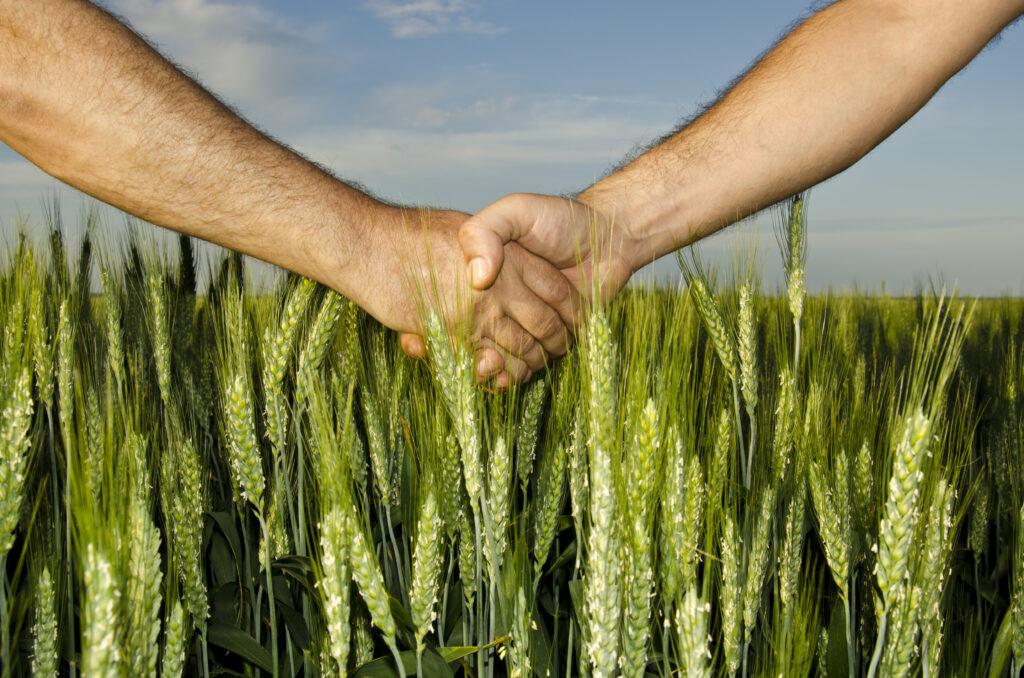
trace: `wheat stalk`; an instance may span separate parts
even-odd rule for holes
[[[33,407],[31,388],[31,374],[28,368],[23,368],[12,385],[0,416],[0,564],[4,561],[14,542],[14,532],[18,523],[30,441],[28,436]]]
[[[888,486],[889,492],[880,526],[875,573],[881,601],[879,609],[879,630],[869,672],[869,678],[876,675],[883,650],[887,648],[885,671],[907,670],[906,647],[899,642],[913,637],[916,632],[916,621],[909,616],[915,611],[907,602],[912,593],[908,579],[915,528],[917,524],[920,484],[924,477],[922,469],[928,450],[930,422],[920,409],[907,417],[903,425],[902,437],[895,451],[892,472]],[[890,612],[896,613],[899,608],[900,613],[890,620]],[[900,657],[893,657],[896,648],[900,649]],[[886,636],[891,621],[893,628]]]
[[[55,609],[55,593],[48,567],[44,567],[38,578],[35,611],[36,619],[33,631],[34,642],[32,668],[32,675],[39,677],[56,677],[58,668],[57,633],[57,623]]]
[[[160,535],[149,514],[148,506],[141,497],[136,496],[130,503],[128,509],[128,568],[125,586],[125,598],[127,617],[123,647],[123,654],[130,675],[155,677],[159,646],[161,591],[162,580],[160,550]]]
[[[523,399],[523,409],[518,428],[518,434],[516,440],[516,455],[517,473],[523,493],[525,494],[528,483],[532,474],[538,437],[540,432],[541,416],[547,396],[547,380],[546,375],[533,381],[526,387]]]
[[[940,478],[937,483],[929,510],[925,542],[920,569],[919,581],[924,584],[920,606],[922,613],[922,670],[925,678],[938,674],[939,660],[942,647],[943,618],[942,601],[948,574],[948,565],[952,548],[951,534],[953,518],[953,503],[955,492],[947,486],[945,480]]]
[[[710,661],[712,657],[709,647],[711,640],[708,629],[711,605],[701,597],[695,587],[690,587],[682,598],[681,603],[676,606],[675,620],[678,636],[682,668],[682,675],[695,678],[710,678],[712,672]]]
[[[344,518],[347,537],[350,548],[350,559],[352,570],[352,576],[369,611],[373,622],[383,633],[385,642],[394,656],[397,669],[402,672],[403,666],[397,650],[396,627],[381,574],[374,555],[368,546],[363,530],[354,516],[346,514]]]
[[[417,531],[413,557],[413,575],[410,590],[410,601],[411,615],[415,628],[416,648],[419,662],[425,649],[424,638],[429,633],[436,618],[437,590],[441,574],[442,560],[441,546],[442,526],[440,522],[439,508],[435,490],[427,486],[417,522]]]
[[[655,473],[658,466],[661,442],[659,416],[653,401],[649,398],[638,419],[633,439],[632,453],[628,458],[628,484],[626,489],[628,537],[623,544],[623,605],[621,670],[624,676],[643,676],[647,663],[647,647],[650,635],[651,600],[653,592],[654,577],[652,557],[653,541],[653,506],[656,489]]]
[[[558,521],[565,498],[567,451],[563,445],[558,444],[541,455],[538,469],[535,499],[533,510],[533,549],[535,582],[539,579],[543,566],[547,559],[556,536]]]
[[[335,507],[327,511],[320,523],[320,575],[317,582],[317,587],[320,593],[329,641],[330,656],[335,663],[335,675],[346,676],[351,634],[350,617],[350,588],[351,574],[348,554],[349,544],[342,510]]]
[[[776,490],[774,485],[769,485],[763,492],[752,543],[748,552],[747,570],[744,581],[742,613],[743,619],[743,654],[746,654],[752,640],[754,628],[760,608],[763,587],[768,564],[771,560],[772,532],[774,521]]]
[[[115,614],[118,592],[115,585],[110,561],[90,543],[86,548],[83,579],[84,586],[82,671],[84,676],[109,677],[114,678],[118,677],[119,654],[116,642],[116,619]]]
[[[256,438],[253,412],[247,380],[240,372],[226,387],[224,398],[225,417],[227,424],[228,452],[234,480],[242,497],[253,505],[262,515],[263,511],[263,494],[265,482],[261,458]]]
[[[588,402],[590,477],[589,531],[587,535],[586,615],[588,632],[587,647],[593,674],[596,678],[612,676],[618,668],[620,605],[621,598],[619,533],[616,524],[617,506],[614,468],[612,459],[615,431],[615,371],[614,350],[608,318],[599,311],[590,318],[586,329]]]
[[[721,541],[721,553],[722,583],[720,589],[721,620],[722,628],[724,661],[729,675],[735,675],[740,663],[740,645],[743,617],[743,592],[740,576],[740,555],[737,550],[738,539],[735,524],[731,516],[727,513],[724,520],[723,535]]]
[[[180,601],[174,600],[171,607],[165,628],[165,636],[161,674],[161,678],[177,678],[181,676],[184,663],[186,649],[185,645],[186,627],[185,613]]]

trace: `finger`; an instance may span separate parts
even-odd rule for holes
[[[492,382],[491,389],[495,392],[500,393],[508,389],[512,382],[510,375],[506,372],[502,371]]]
[[[499,222],[479,216],[470,217],[459,229],[459,240],[467,264],[470,283],[475,290],[482,290],[489,288],[493,283],[504,262],[504,240],[502,235],[492,230]]]
[[[418,335],[406,333],[400,334],[400,344],[402,349],[410,358],[417,359],[421,359],[427,357],[427,352],[426,345],[422,337]]]
[[[493,203],[465,221],[459,230],[459,241],[469,268],[469,275],[472,287],[478,290],[486,289],[492,285],[499,272],[504,261],[504,244],[512,240],[516,240],[528,234],[536,218],[532,208],[536,205],[529,196],[513,194]]]
[[[475,375],[477,383],[482,383],[491,379],[501,373],[504,367],[504,360],[499,350],[492,346],[488,346],[478,345],[475,355],[474,363],[475,367]]]
[[[511,321],[528,334],[541,349],[543,354],[553,357],[560,357],[567,352],[570,332],[557,312],[527,289],[523,289],[519,295],[505,299],[503,303],[506,312]],[[528,341],[519,347],[528,361],[534,353]],[[499,339],[499,344],[515,354],[517,346],[513,343],[507,344]],[[513,330],[509,330],[511,336],[508,341],[513,342],[517,340]],[[538,365],[531,361],[531,368],[540,369]]]
[[[523,359],[508,352],[489,338],[483,337],[476,342],[478,361],[477,381],[486,384],[486,388],[501,390],[508,387],[511,383],[518,383],[529,379],[534,372]],[[492,360],[494,355],[499,357],[499,368],[495,370],[485,378],[481,378],[479,366],[479,358],[483,354],[487,360]]]
[[[502,351],[502,356],[505,361],[505,369],[516,376],[510,365],[510,359],[514,358],[525,363],[531,371],[537,371],[543,369],[547,363],[547,357],[541,344],[512,318],[506,316],[498,320],[494,326],[491,335],[496,345]]]
[[[510,255],[517,263],[523,283],[547,306],[558,314],[570,338],[576,333],[582,323],[584,305],[580,292],[565,275],[546,260],[513,243],[506,246]],[[524,328],[536,337],[541,338],[523,319],[516,318]],[[553,355],[563,354],[551,350],[547,342],[542,341],[546,350]]]
[[[495,388],[503,389],[507,388],[513,383],[522,383],[529,380],[533,372],[525,362],[514,356],[509,356],[505,358],[505,368],[494,380]]]

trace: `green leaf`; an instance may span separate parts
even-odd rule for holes
[[[363,665],[353,674],[353,678],[396,678],[395,661],[390,655],[376,659]],[[423,666],[423,674],[432,678],[454,678],[454,674],[445,659],[434,650],[428,649],[423,654],[422,660]],[[416,674],[417,667],[416,660],[416,653],[412,650],[400,652],[400,656],[403,666],[403,676],[411,676]],[[454,649],[475,651],[476,648],[443,648],[442,650]]]
[[[238,581],[238,572],[237,563],[232,553],[227,539],[217,531],[211,535],[208,559],[212,572],[214,585],[224,584],[229,582]]]
[[[227,540],[236,564],[236,568],[242,552],[240,541],[235,521],[230,513],[219,511],[211,511],[206,514],[213,519],[222,534]]]
[[[585,600],[582,581],[577,579],[569,582],[568,585],[571,599],[576,619],[585,619]]]
[[[1012,647],[1012,607],[1005,614],[998,630],[992,649],[990,660],[989,674],[990,678],[998,678],[1004,675],[1007,663],[1009,661]]]
[[[391,611],[396,623],[411,633],[415,633],[416,628],[408,612],[399,600],[389,594],[388,598]]]
[[[295,581],[312,595],[317,596],[314,575],[309,557],[293,556],[285,556],[274,561],[272,565],[273,570]]]
[[[850,671],[847,651],[845,611],[841,601],[833,607],[832,614],[828,630],[828,636],[826,660],[828,675],[837,676],[848,675]]]
[[[562,567],[570,564],[574,564],[577,552],[577,541],[573,539],[563,550],[547,570],[546,573],[548,574]]]
[[[216,645],[236,655],[261,669],[273,673],[271,654],[249,634],[235,627],[221,624],[211,624],[208,628],[208,639],[209,643]]]
[[[283,617],[292,640],[304,651],[310,650],[311,646],[308,630],[304,618],[294,608],[275,597],[277,600],[277,610]]]
[[[446,663],[451,663],[473,654],[479,649],[475,646],[456,646],[450,647],[437,648],[437,652]]]
[[[542,676],[546,675],[546,670],[552,667],[551,646],[551,639],[547,627],[536,604],[532,611],[532,616],[534,628],[530,640],[531,660],[536,674]]]
[[[222,623],[230,625],[240,618],[240,606],[244,609],[245,601],[240,598],[241,589],[237,582],[232,581],[224,584],[213,590],[209,596],[212,603],[211,610],[212,623]]]

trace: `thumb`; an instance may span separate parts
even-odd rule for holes
[[[409,333],[402,333],[400,336],[400,344],[402,349],[410,358],[421,359],[427,357],[427,349],[423,338],[418,335]]]
[[[521,238],[529,230],[530,218],[522,219],[525,214],[522,209],[525,196],[510,195],[493,203],[465,221],[459,230],[459,242],[469,269],[469,278],[472,287],[477,290],[487,289],[493,284],[503,264],[505,243]]]

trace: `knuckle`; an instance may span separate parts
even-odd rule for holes
[[[510,369],[510,375],[515,382],[521,383],[528,379],[531,373],[531,371],[525,362],[518,362]]]
[[[518,355],[525,356],[529,354],[538,348],[538,343],[536,339],[528,334],[524,334],[518,342],[517,351]]]
[[[549,311],[538,316],[532,328],[534,336],[540,339],[553,339],[557,338],[566,331],[565,326],[560,316],[553,311]]]

